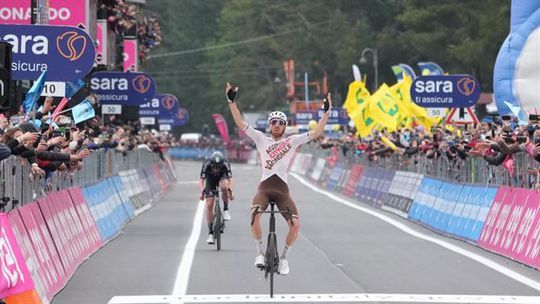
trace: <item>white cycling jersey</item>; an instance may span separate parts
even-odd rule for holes
[[[267,136],[262,132],[254,129],[253,127],[246,123],[248,125],[243,130],[255,143],[262,162],[262,173],[261,182],[275,174],[276,174],[287,184],[288,168],[295,150],[301,145],[310,141],[311,139],[308,132],[289,136],[276,141],[271,137]]]

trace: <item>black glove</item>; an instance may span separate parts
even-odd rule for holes
[[[325,113],[328,112],[330,105],[328,99],[325,97],[323,100],[324,104],[323,108]]]
[[[233,90],[234,89],[229,89],[226,94],[227,98],[229,101],[234,103],[235,101],[236,96],[237,92],[237,89]]]

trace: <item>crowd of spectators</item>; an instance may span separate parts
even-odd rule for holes
[[[31,164],[30,173],[32,177],[42,177],[56,171],[69,172],[81,169],[83,164],[82,160],[90,155],[94,151],[100,149],[110,149],[125,155],[131,150],[142,149],[157,153],[163,158],[172,141],[171,135],[162,135],[140,129],[138,122],[124,122],[114,117],[105,125],[98,116],[76,125],[66,116],[59,115],[52,120],[48,113],[54,109],[53,98],[45,98],[40,110],[26,116],[0,114],[0,161],[14,155]]]
[[[140,62],[144,64],[148,58],[150,49],[161,43],[162,36],[161,30],[159,22],[155,16],[147,17],[140,13],[136,4],[129,4],[124,0],[100,0],[100,9],[106,17],[110,29],[118,34],[132,35],[137,37],[138,41],[138,54]]]
[[[363,157],[372,163],[385,158],[399,156],[399,161],[404,163],[417,162],[422,158],[429,159],[438,159],[443,158],[451,164],[462,164],[467,158],[472,157],[484,160],[488,165],[505,167],[511,177],[516,175],[515,159],[517,154],[525,154],[540,163],[540,115],[530,115],[528,123],[519,123],[515,116],[490,116],[482,123],[475,125],[470,125],[466,128],[449,126],[437,126],[428,131],[422,125],[411,128],[401,128],[395,132],[374,131],[369,137],[361,138],[353,136],[354,130],[337,139],[324,139],[318,143],[321,148],[326,149],[334,147],[340,151],[344,157]],[[539,176],[539,170],[532,165],[526,168],[528,175]]]

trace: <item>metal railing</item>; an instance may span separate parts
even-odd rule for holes
[[[144,149],[132,151],[130,151],[125,154],[111,150],[100,149],[95,151],[89,156],[83,160],[83,168],[72,172],[66,171],[64,172],[56,171],[48,173],[45,177],[32,177],[30,174],[30,166],[27,161],[19,157],[13,156],[0,162],[0,211],[7,212],[19,206],[41,198],[45,196],[50,192],[56,191],[75,186],[81,187],[87,185],[100,181],[104,178],[112,176],[122,171],[149,166],[160,161],[159,155]]]
[[[509,173],[508,169],[501,165],[497,166],[489,165],[483,158],[479,157],[470,156],[463,160],[459,158],[452,160],[448,159],[444,154],[430,159],[422,154],[417,154],[410,157],[394,153],[386,157],[378,157],[374,160],[369,160],[366,155],[355,156],[350,149],[345,156],[339,148],[333,150],[329,149],[324,150],[312,144],[304,146],[302,151],[306,153],[310,153],[317,157],[328,157],[332,155],[349,167],[355,164],[361,164],[365,166],[376,167],[387,169],[414,172],[444,180],[463,183],[487,185],[503,185],[526,188],[536,188],[540,179],[540,175],[535,174],[534,171],[540,169],[540,164],[523,151],[512,155],[514,171],[512,177]]]

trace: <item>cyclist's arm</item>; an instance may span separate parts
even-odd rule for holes
[[[240,130],[244,130],[246,128],[247,124],[244,120],[242,116],[240,111],[237,106],[236,103],[229,102],[229,107],[231,111],[233,118],[234,121],[236,125]]]
[[[200,192],[202,193],[203,189],[204,191],[205,185],[205,179],[201,178],[199,181]]]
[[[332,98],[330,93],[328,93],[327,98],[329,103],[328,107],[329,106],[327,111],[323,113],[323,115],[319,121],[317,126],[314,131],[310,131],[310,135],[309,133],[311,139],[316,139],[324,135],[324,130],[327,122],[329,118],[332,106]]]

